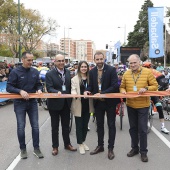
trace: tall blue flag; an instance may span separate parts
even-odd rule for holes
[[[117,41],[114,45],[115,50],[116,49],[120,47],[121,45],[120,39],[119,41]]]
[[[117,56],[117,61],[120,61],[120,48],[121,44],[120,40],[118,41],[117,42],[114,46],[115,49],[117,49],[117,54],[118,58]]]
[[[164,55],[164,49],[163,32],[163,18],[164,8],[162,7],[149,7],[148,10],[148,15],[149,33],[149,58],[154,58],[163,57]]]

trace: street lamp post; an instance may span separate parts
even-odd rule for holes
[[[124,30],[124,45],[126,45],[126,25],[125,23],[124,27],[120,27],[120,26],[117,28],[123,28]]]
[[[65,57],[65,50],[66,52],[65,47],[65,29],[68,29],[68,46],[69,44],[68,50],[69,56],[68,57],[68,61],[70,64],[70,46],[69,33],[69,29],[73,29],[71,28],[65,28],[64,26],[64,59]]]
[[[65,58],[65,26],[64,28],[64,60]]]
[[[68,50],[68,54],[69,54],[68,58],[69,64],[71,60],[70,51],[70,41],[69,34],[69,30],[73,28],[68,28],[68,45],[69,45]]]
[[[20,19],[20,0],[18,0],[18,30],[19,40],[18,38],[19,46],[19,52],[18,50],[19,58],[19,62],[21,62],[21,48],[20,35],[21,35],[20,28],[21,24]]]

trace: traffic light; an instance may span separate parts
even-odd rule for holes
[[[108,44],[106,44],[106,49],[108,49]]]

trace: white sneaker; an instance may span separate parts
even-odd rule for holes
[[[85,151],[89,151],[89,147],[84,143],[83,144]]]
[[[169,132],[164,126],[162,129],[161,127],[161,132],[165,133],[166,134],[170,133]]]
[[[85,152],[84,145],[82,144],[80,144],[79,147],[80,154],[85,154]]]

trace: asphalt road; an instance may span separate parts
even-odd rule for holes
[[[16,120],[15,115],[13,109],[13,105],[14,104],[10,103],[4,106],[0,106],[0,170],[10,169],[21,170],[104,170],[112,170],[110,169],[119,170],[166,170],[170,169],[170,152],[169,148],[170,142],[170,135],[162,134],[160,131],[160,123],[158,117],[158,115],[154,115],[154,133],[152,130],[148,135],[148,151],[149,162],[145,163],[141,162],[140,155],[137,155],[132,158],[128,158],[126,155],[130,150],[130,138],[128,130],[129,126],[126,112],[123,121],[123,130],[120,130],[120,125],[118,115],[116,122],[117,130],[114,153],[115,153],[115,157],[112,161],[107,158],[107,146],[108,136],[107,126],[105,123],[105,151],[99,154],[91,156],[88,150],[85,155],[81,155],[78,151],[73,153],[64,149],[64,147],[61,132],[60,130],[60,139],[59,154],[56,156],[52,156],[51,151],[52,151],[51,140],[51,129],[50,118],[48,112],[39,107],[40,140],[40,146],[42,151],[44,155],[44,159],[39,159],[33,155],[33,151],[31,135],[31,130],[28,118],[27,119],[26,132],[26,136],[28,156],[27,160],[19,160],[19,154],[20,152],[17,138],[16,129]],[[97,145],[97,135],[95,129],[95,125],[92,121],[92,116],[89,125],[91,129],[88,133],[86,143],[89,147],[92,151]],[[78,147],[76,143],[75,128],[74,124],[70,135],[71,141],[73,146]],[[170,122],[166,121],[166,126],[169,131],[170,129]],[[155,131],[157,134],[156,136]]]

